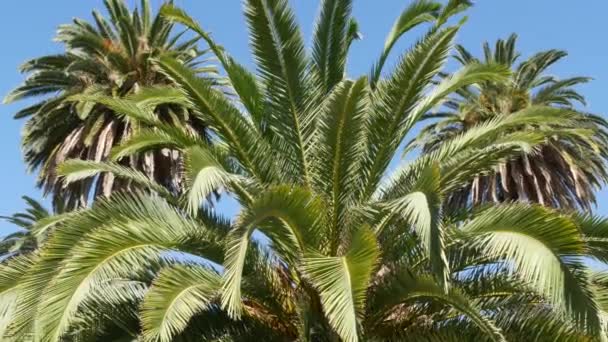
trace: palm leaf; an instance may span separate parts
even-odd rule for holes
[[[29,256],[17,256],[0,264],[0,338],[8,338],[7,330],[15,312],[18,298],[17,284],[30,268],[35,259]]]
[[[358,320],[361,316],[365,303],[367,289],[379,258],[379,250],[375,236],[369,228],[360,228],[353,236],[347,254],[341,257],[330,257],[315,253],[311,253],[304,259],[302,270],[307,276],[318,291],[324,311],[330,324],[344,341],[358,341]]]
[[[348,27],[352,9],[352,0],[323,0],[320,6],[320,12],[316,24],[313,36],[312,51],[312,60],[316,73],[317,80],[319,88],[325,93],[329,92],[333,87],[343,79],[346,67],[346,59],[348,51],[349,38],[348,33]]]
[[[255,76],[225,52],[224,48],[215,43],[209,34],[203,30],[197,22],[184,11],[166,2],[161,9],[161,15],[165,18],[183,24],[195,32],[206,41],[222,65],[236,93],[260,130],[264,132],[266,121],[265,114],[263,108],[262,90]]]
[[[441,206],[442,200],[440,184],[440,170],[437,164],[428,167],[419,174],[416,183],[412,188],[410,193],[398,199],[391,201],[387,206],[392,215],[400,215],[413,225],[414,229],[419,236],[430,260],[432,269],[439,283],[447,290],[448,284],[449,269],[445,249],[445,239],[443,229],[441,222],[442,218]]]
[[[436,21],[438,11],[441,7],[440,3],[428,0],[416,0],[404,9],[399,17],[395,22],[385,42],[383,50],[378,60],[372,68],[370,76],[370,83],[374,88],[380,78],[383,67],[392,49],[399,39],[406,33],[417,26],[423,23]]]
[[[295,21],[295,17],[286,0],[247,0],[245,4],[245,16],[250,29],[251,44],[260,76],[264,81],[268,104],[266,110],[270,111],[269,124],[274,133],[275,143],[281,153],[284,163],[283,167],[296,175],[299,180],[306,183],[310,181],[308,173],[310,172],[305,151],[307,141],[311,134],[312,124],[308,118],[308,112],[309,91],[306,70],[307,62],[301,33]]]
[[[372,298],[371,305],[374,305],[379,316],[375,319],[381,319],[391,315],[392,311],[400,304],[406,303],[425,302],[434,302],[449,306],[472,321],[479,329],[485,333],[484,337],[488,337],[495,341],[506,341],[501,331],[492,320],[484,316],[479,308],[475,305],[474,301],[467,297],[460,289],[452,288],[448,293],[430,277],[422,275],[416,275],[406,270],[398,273],[388,282],[382,282],[377,289],[378,291]]]
[[[193,214],[197,212],[204,201],[213,193],[219,191],[223,188],[231,188],[233,184],[238,187],[236,175],[228,173],[209,151],[204,149],[199,146],[191,146],[185,152],[185,163],[186,179],[189,185],[188,196],[188,210]],[[243,193],[243,190],[238,193]]]
[[[269,189],[258,195],[239,217],[235,229],[231,231],[227,239],[226,257],[224,279],[222,290],[222,307],[227,310],[230,317],[240,317],[242,311],[241,296],[241,285],[243,269],[251,236],[256,228],[269,237],[280,256],[287,260],[293,260],[309,246],[318,246],[321,239],[320,232],[325,214],[322,202],[305,189],[282,186],[277,186]],[[273,219],[278,220],[279,224],[264,224]]]
[[[269,166],[260,158],[265,148],[264,143],[249,122],[244,119],[238,109],[223,96],[211,87],[210,83],[197,77],[193,72],[170,57],[164,56],[159,59],[158,63],[170,78],[179,84],[204,115],[204,120],[212,126],[222,139],[229,143],[229,147],[241,163],[251,171],[255,177],[261,180],[268,180],[270,176]]]
[[[115,163],[105,162],[97,162],[81,160],[69,160],[60,165],[58,169],[58,174],[65,177],[65,183],[68,184],[92,177],[104,172],[108,172],[118,177],[132,181],[154,191],[167,198],[171,198],[172,194],[164,187],[149,178],[143,173]]]
[[[324,107],[319,115],[320,122],[318,128],[318,151],[314,154],[318,159],[318,165],[322,168],[316,171],[316,182],[320,188],[330,194],[333,209],[332,232],[342,231],[346,217],[346,208],[353,203],[362,181],[359,169],[363,161],[366,139],[364,135],[366,113],[369,103],[365,77],[355,82],[346,81],[336,86],[329,96]],[[334,235],[334,239],[340,240],[339,235]]]
[[[520,204],[514,204],[488,208],[475,218],[462,227],[462,231],[473,238],[472,243],[482,249],[484,254],[491,258],[503,259],[513,265],[513,271],[523,281],[529,282],[539,293],[545,296],[552,302],[571,314],[576,323],[595,334],[599,329],[597,308],[593,301],[586,278],[578,271],[582,266],[577,258],[567,258],[584,252],[584,243],[576,225],[567,217],[552,215],[551,211],[538,206],[528,206]]]
[[[65,265],[57,272],[51,285],[44,290],[40,304],[44,310],[40,310],[37,319],[40,323],[38,333],[42,341],[54,341],[59,339],[69,330],[69,326],[77,319],[77,314],[80,303],[98,286],[102,286],[107,279],[125,277],[139,269],[145,270],[148,265],[161,257],[162,250],[174,248],[188,251],[193,241],[209,241],[199,229],[198,224],[190,218],[184,216],[159,198],[136,194],[128,196],[117,195],[109,202],[65,223],[66,231],[83,231],[81,224],[90,225],[86,228],[91,232],[82,239],[80,234],[56,234],[48,244],[48,250],[43,253],[43,258],[49,259],[57,252],[69,246],[70,256],[61,262]],[[216,249],[209,249],[207,257],[211,260],[222,260]],[[73,245],[67,245],[68,239],[79,239]],[[198,253],[205,252],[197,248]],[[109,219],[103,217],[110,214]]]
[[[215,272],[203,266],[187,266],[175,265],[163,270],[154,281],[150,289],[147,293],[142,304],[142,322],[145,340],[166,341],[173,341],[174,337],[184,331],[190,321],[195,315],[208,307],[221,286],[221,277]]]

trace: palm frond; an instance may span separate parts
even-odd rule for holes
[[[180,213],[159,198],[136,194],[136,195],[116,195],[109,201],[82,214],[63,224],[67,229],[60,234],[54,234],[42,255],[43,263],[56,259],[55,254],[66,249],[70,250],[70,256],[58,261],[65,265],[60,271],[52,271],[54,280],[43,292],[39,304],[42,309],[38,311],[36,319],[39,323],[38,332],[43,340],[57,340],[67,332],[71,323],[76,319],[79,305],[96,286],[103,286],[103,282],[109,278],[124,277],[138,269],[147,267],[148,263],[159,258],[163,249],[180,249],[188,252],[188,245],[199,239],[205,239],[196,222]],[[218,260],[217,250],[209,249],[208,259]],[[85,236],[81,235],[85,230],[90,232]],[[73,244],[68,244],[71,239],[76,239]]]
[[[392,49],[399,39],[407,32],[421,24],[436,21],[441,4],[437,2],[428,0],[418,0],[413,2],[404,9],[393,25],[389,34],[385,41],[383,50],[378,60],[374,65],[370,74],[370,84],[374,87],[379,80],[385,63]]]
[[[261,180],[268,180],[270,171],[268,166],[259,156],[265,147],[263,141],[248,121],[243,118],[238,109],[229,102],[217,91],[212,88],[210,83],[197,77],[192,71],[182,65],[177,61],[168,56],[164,56],[159,59],[158,63],[163,69],[176,83],[180,85],[194,103],[198,106],[206,121],[225,141],[229,142],[229,147],[241,163],[251,171],[255,177]]]
[[[419,174],[416,183],[412,188],[410,193],[387,204],[388,210],[394,215],[401,215],[407,222],[411,223],[427,253],[431,263],[431,268],[439,283],[443,285],[447,291],[449,286],[448,281],[449,268],[445,251],[445,239],[442,224],[442,214],[441,209],[442,197],[440,185],[440,167],[436,164],[428,167]]]
[[[231,317],[239,317],[241,313],[241,298],[240,294],[242,274],[246,256],[251,237],[255,229],[259,229],[269,237],[277,251],[283,258],[292,259],[305,251],[308,246],[318,246],[321,239],[320,232],[325,215],[322,202],[305,189],[282,186],[278,186],[269,189],[258,195],[239,217],[235,229],[231,231],[227,239],[226,257],[223,289],[222,294],[222,305]],[[264,221],[275,219],[280,222],[276,224],[263,225]]]
[[[312,51],[312,60],[316,74],[318,86],[325,93],[329,92],[334,86],[342,80],[346,71],[346,59],[348,51],[349,39],[348,33],[350,17],[352,10],[352,0],[324,0],[320,5],[320,12],[317,19],[315,29],[313,36]]]
[[[160,12],[163,17],[180,23],[186,26],[195,32],[204,39],[218,59],[226,72],[231,84],[242,103],[249,113],[261,132],[265,131],[267,122],[266,114],[263,109],[264,105],[262,96],[263,92],[256,77],[243,66],[226,53],[223,47],[217,44],[206,31],[203,30],[197,22],[184,11],[166,2],[162,7]]]
[[[82,160],[69,160],[60,165],[57,173],[65,178],[65,183],[68,184],[92,177],[105,172],[110,173],[116,176],[136,183],[146,188],[150,189],[167,198],[171,198],[172,195],[166,188],[150,179],[143,173],[115,163],[107,162],[97,162]]]
[[[210,306],[221,285],[221,275],[206,267],[193,265],[189,266],[176,265],[162,270],[147,293],[141,307],[142,315],[143,335],[146,340],[173,341],[175,336],[183,332],[188,325],[190,320],[198,313],[203,311]]]
[[[599,321],[597,309],[592,297],[586,277],[581,274],[581,261],[570,256],[584,253],[584,243],[576,225],[567,217],[552,215],[551,211],[537,206],[527,206],[520,204],[514,204],[487,208],[460,229],[466,234],[471,234],[469,242],[481,248],[484,254],[491,258],[495,258],[512,264],[514,273],[523,281],[529,282],[539,293],[545,296],[554,304],[571,314],[576,323],[593,333],[599,332]]]
[[[363,161],[366,144],[365,129],[366,114],[369,104],[368,92],[366,88],[367,79],[361,78],[355,82],[346,81],[336,86],[329,96],[319,117],[320,121],[318,128],[318,149],[314,154],[318,161],[319,170],[315,172],[316,184],[324,191],[331,194],[331,200],[333,211],[333,226],[332,231],[336,232],[342,230],[346,217],[346,208],[356,200],[358,189],[362,183],[361,176],[359,169]],[[339,240],[339,235],[334,237]]]
[[[215,192],[220,191],[224,188],[231,188],[234,184],[237,188],[239,180],[236,175],[231,174],[225,170],[222,166],[209,151],[204,149],[199,146],[192,146],[185,151],[185,163],[184,167],[189,188],[187,196],[188,198],[188,209],[192,214],[196,213],[204,202],[211,195]],[[243,194],[243,191],[236,190],[236,193]]]
[[[484,316],[481,309],[476,306],[473,300],[469,298],[459,289],[453,288],[446,292],[444,288],[440,286],[430,277],[422,275],[416,275],[406,270],[398,273],[388,282],[383,282],[372,298],[371,305],[377,306],[375,311],[380,315],[376,319],[398,318],[392,314],[399,304],[403,304],[409,302],[433,302],[449,306],[472,321],[480,330],[484,332],[484,336],[494,341],[506,341],[500,328],[489,318]]]
[[[318,289],[325,314],[330,324],[344,341],[359,341],[359,322],[365,302],[366,292],[374,270],[378,262],[379,250],[374,233],[368,228],[363,227],[354,233],[348,250],[343,257],[330,257],[315,253],[311,253],[303,259],[302,270],[310,279],[314,286]]]
[[[273,135],[277,149],[281,152],[284,163],[282,167],[295,174],[300,182],[310,183],[309,175],[310,169],[306,155],[306,144],[311,134],[312,124],[308,118],[310,90],[308,86],[309,78],[306,71],[307,61],[302,37],[294,15],[286,0],[247,0],[245,4],[245,16],[250,29],[251,44],[260,77],[264,82],[268,103],[266,110],[270,111],[269,122],[270,129],[275,131]]]

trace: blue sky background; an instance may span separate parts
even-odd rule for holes
[[[589,101],[587,110],[597,113],[608,113],[608,44],[606,40],[608,1],[597,0],[583,1],[523,0],[478,0],[476,5],[467,13],[469,20],[460,32],[457,41],[479,56],[482,42],[505,38],[514,31],[519,34],[518,48],[524,57],[541,50],[553,48],[565,49],[570,55],[552,69],[551,73],[563,77],[576,75],[591,76],[594,81],[579,88]],[[103,9],[102,0],[13,0],[4,2],[0,17],[0,32],[4,48],[0,56],[0,95],[4,96],[24,79],[16,70],[20,64],[30,58],[61,51],[61,46],[52,41],[57,26],[76,17],[89,19],[92,8]],[[25,122],[12,120],[13,113],[26,104],[20,102],[10,105],[0,105],[0,144],[3,148],[0,170],[0,214],[10,214],[23,208],[22,194],[40,198],[42,194],[35,187],[35,175],[26,173],[19,148],[21,127]],[[248,45],[248,36],[242,13],[240,0],[175,0],[176,4],[184,8],[194,17],[236,58],[253,67]],[[393,22],[400,12],[411,1],[403,0],[355,0],[354,13],[360,24],[363,40],[354,43],[350,56],[348,73],[355,76],[366,73],[377,56]],[[309,41],[318,4],[315,0],[291,0],[307,41]],[[398,54],[419,36],[414,33],[397,46],[387,66],[393,65]],[[608,216],[608,191],[604,190],[598,194],[598,212]],[[13,229],[9,224],[2,222],[0,226],[0,237]],[[162,0],[151,0],[157,9]],[[228,211],[234,211],[234,206],[222,205]],[[140,1],[126,0],[132,4]]]

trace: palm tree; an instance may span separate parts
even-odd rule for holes
[[[89,102],[84,98],[75,101],[74,96],[100,94],[123,97],[146,97],[154,94],[156,86],[171,84],[171,80],[158,70],[151,62],[155,57],[164,54],[171,54],[181,63],[192,68],[203,75],[209,75],[212,70],[204,66],[205,60],[200,58],[204,52],[196,48],[196,39],[183,39],[185,32],[174,34],[173,25],[157,15],[152,17],[149,0],[142,0],[140,9],[130,12],[123,0],[103,0],[109,15],[107,20],[99,11],[93,11],[94,24],[77,18],[73,23],[59,27],[56,40],[65,46],[65,52],[33,59],[23,64],[20,70],[28,75],[23,84],[11,92],[5,99],[6,103],[27,98],[38,98],[38,102],[17,112],[14,118],[29,118],[24,128],[22,141],[25,160],[29,170],[38,170],[38,184],[46,194],[52,193],[55,206],[63,206],[69,209],[85,206],[90,198],[108,194],[126,185],[114,181],[111,175],[85,180],[64,189],[55,172],[56,166],[68,158],[75,158],[98,161],[107,159],[111,148],[139,129],[142,124],[131,120],[125,120],[102,105]],[[174,151],[164,150],[149,154],[133,156],[122,162],[142,171],[172,191],[179,192],[181,185],[180,165],[181,159]],[[180,122],[199,132],[204,129],[204,125],[179,105],[159,107],[154,113],[166,123]]]
[[[116,158],[169,146],[183,153],[186,193],[180,198],[139,171],[114,162],[66,161],[58,171],[68,183],[98,174],[112,173],[152,191],[119,192],[63,219],[34,257],[16,260],[0,271],[0,296],[15,296],[7,307],[5,340],[107,340],[97,336],[121,330],[126,339],[152,341],[252,341],[376,341],[399,340],[426,341],[487,340],[588,341],[605,336],[607,275],[590,271],[581,258],[591,257],[608,262],[607,222],[596,217],[564,215],[543,206],[513,203],[456,211],[444,211],[444,197],[508,159],[533,150],[553,135],[556,127],[566,127],[578,116],[569,109],[533,106],[508,116],[498,117],[444,142],[439,148],[393,170],[388,166],[414,125],[458,88],[481,82],[502,80],[508,75],[505,67],[493,64],[470,64],[433,86],[450,53],[451,44],[461,25],[449,26],[447,21],[468,4],[453,0],[444,5],[424,0],[414,2],[400,15],[369,78],[346,78],[346,51],[355,38],[350,0],[323,0],[314,33],[312,53],[308,55],[287,0],[246,0],[245,11],[258,72],[253,74],[236,61],[184,12],[172,6],[164,6],[160,13],[198,33],[213,51],[230,81],[229,89],[219,89],[168,54],[158,57],[154,64],[179,85],[179,94],[171,88],[158,90],[158,103],[187,102],[214,133],[213,145],[192,131],[162,124],[139,131],[113,150]],[[395,69],[383,72],[383,64],[395,43],[407,30],[425,23],[431,27],[421,40],[401,55]],[[242,208],[236,218],[227,218],[213,211],[208,195],[221,189],[237,199]],[[145,117],[146,102],[97,96],[96,100],[127,117]],[[522,125],[539,126],[534,132],[513,130]],[[555,121],[551,128],[541,124],[550,118]]]
[[[449,200],[455,207],[470,204],[519,200],[529,201],[552,207],[590,209],[595,202],[594,193],[608,178],[604,165],[608,154],[608,125],[604,118],[579,111],[577,120],[573,121],[571,126],[556,131],[554,137],[539,147],[535,153],[499,165],[494,172],[475,178],[467,187],[450,196]],[[520,55],[515,49],[517,36],[513,34],[506,40],[497,40],[494,52],[486,41],[484,45],[484,63],[501,63],[513,69],[511,76],[506,82],[484,82],[477,90],[471,87],[459,91],[458,96],[447,103],[448,110],[428,117],[442,117],[437,122],[426,127],[411,146],[421,146],[424,153],[438,148],[443,140],[448,139],[499,116],[509,115],[529,107],[542,105],[547,107],[575,109],[577,102],[585,106],[585,98],[573,87],[589,81],[589,77],[574,77],[559,79],[546,73],[549,68],[567,55],[564,51],[554,50],[543,51],[517,64]],[[463,47],[458,45],[456,59],[463,65],[482,63]],[[586,129],[592,132],[591,138],[577,133]],[[536,126],[524,125],[519,130],[536,130]],[[552,125],[550,119],[544,125]]]
[[[5,260],[10,257],[30,253],[36,249],[44,237],[36,235],[33,230],[37,222],[47,218],[51,215],[47,209],[40,203],[32,198],[24,195],[22,198],[26,203],[27,207],[24,212],[16,213],[10,216],[0,216],[0,218],[5,220],[20,228],[16,232],[6,235],[0,241],[0,260]]]

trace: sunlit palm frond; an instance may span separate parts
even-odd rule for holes
[[[309,86],[310,78],[306,70],[307,60],[302,36],[294,15],[286,0],[247,0],[245,4],[245,16],[250,29],[250,37],[252,50],[258,69],[259,77],[263,80],[266,92],[267,102],[266,110],[270,112],[269,119],[269,129],[273,131],[273,141],[278,151],[282,153],[283,168],[288,169],[290,173],[297,176],[297,180],[304,183],[309,183],[309,168],[305,148],[311,133],[312,123],[309,119],[310,94],[312,90]]]
[[[303,271],[318,290],[325,315],[340,337],[345,341],[358,341],[359,329],[358,321],[361,316],[365,303],[365,293],[372,277],[372,273],[378,263],[379,251],[374,233],[368,228],[362,227],[353,234],[349,247],[344,256],[329,257],[313,252],[304,257],[302,268]]]
[[[324,0],[320,5],[320,12],[316,24],[312,46],[312,58],[319,88],[325,93],[329,92],[333,87],[342,80],[346,71],[346,59],[350,42],[348,34],[350,20],[352,9],[352,0]]]
[[[389,34],[386,39],[383,50],[378,60],[372,68],[370,76],[370,83],[374,86],[379,81],[383,67],[392,49],[399,39],[402,36],[410,30],[423,23],[436,21],[441,4],[433,1],[422,0],[414,2],[404,9],[393,25]]]
[[[209,307],[216,296],[221,285],[221,278],[218,273],[204,266],[185,266],[178,265],[162,270],[147,293],[142,304],[142,321],[144,332],[144,338],[149,340],[172,341],[174,337],[184,331],[192,318]]]

